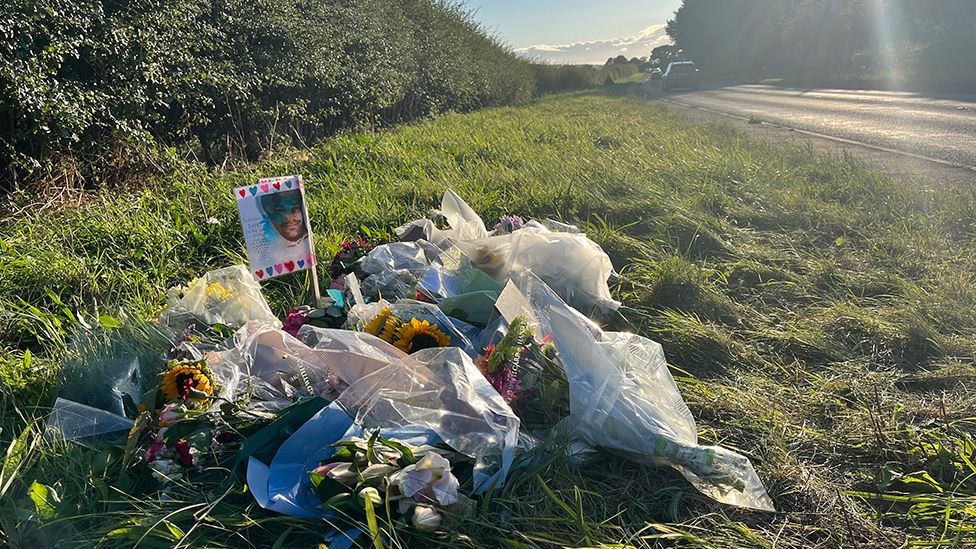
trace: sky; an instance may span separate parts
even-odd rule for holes
[[[475,18],[503,40],[522,54],[558,63],[604,63],[607,58],[622,54],[628,57],[647,56],[652,48],[669,42],[663,26],[681,4],[679,0],[463,0],[463,4],[475,11]]]

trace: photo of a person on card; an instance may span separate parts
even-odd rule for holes
[[[300,190],[292,190],[264,195],[260,197],[260,206],[272,230],[281,238],[287,242],[286,246],[291,247],[303,242],[308,238],[308,231],[304,211],[303,197]]]

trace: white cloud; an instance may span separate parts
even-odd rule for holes
[[[557,64],[604,64],[608,58],[623,54],[629,57],[643,57],[648,56],[653,48],[672,43],[666,32],[666,26],[662,24],[648,27],[635,36],[611,38],[611,39],[562,45],[553,45],[541,44],[517,49],[516,52],[524,56]]]

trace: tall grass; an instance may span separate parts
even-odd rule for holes
[[[701,498],[675,473],[607,457],[580,466],[557,449],[512,477],[506,487],[480,503],[480,516],[458,524],[454,535],[393,539],[398,546],[507,547],[623,546],[742,547],[963,547],[976,543],[975,397],[969,388],[976,380],[976,268],[971,251],[976,230],[973,197],[966,191],[896,183],[848,158],[826,158],[809,149],[751,142],[726,126],[699,126],[634,98],[579,94],[548,97],[526,107],[489,109],[377,133],[343,135],[306,152],[292,152],[227,174],[189,163],[138,191],[94,190],[76,207],[37,209],[28,195],[15,196],[0,219],[1,448],[12,448],[0,475],[0,532],[13,546],[104,542],[108,545],[258,546],[314,544],[325,527],[261,512],[232,482],[206,491],[183,490],[164,498],[119,483],[119,465],[87,450],[34,444],[36,429],[52,394],[74,321],[124,309],[147,319],[159,310],[165,289],[214,268],[245,260],[232,189],[265,174],[304,173],[319,256],[327,256],[341,240],[361,232],[390,236],[390,227],[426,212],[451,187],[487,218],[509,213],[550,217],[581,225],[608,252],[621,276],[614,290],[635,330],[663,343],[680,389],[698,421],[701,439],[735,448],[751,458],[780,512],[763,514],[722,507]],[[302,280],[280,280],[265,285],[274,310],[283,314],[301,294]],[[31,485],[52,486],[60,503],[42,504],[50,499]]]

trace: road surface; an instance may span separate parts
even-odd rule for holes
[[[655,94],[662,99],[686,107],[779,125],[853,144],[862,144],[875,149],[912,155],[917,159],[928,159],[976,171],[976,96],[927,96],[905,92],[861,91],[830,89],[793,89],[756,85],[742,85],[709,90]]]

